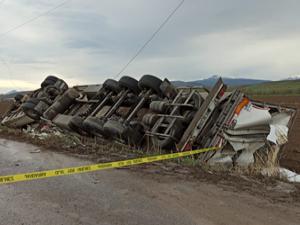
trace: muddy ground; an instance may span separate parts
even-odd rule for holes
[[[82,174],[45,179],[5,185],[0,185],[0,224],[21,225],[51,225],[55,224],[74,225],[94,225],[98,224],[109,225],[143,224],[148,225],[162,224],[195,225],[203,225],[246,224],[251,225],[262,224],[283,225],[281,224],[298,225],[300,218],[300,200],[295,197],[300,187],[277,180],[267,181],[245,177],[238,177],[228,174],[211,174],[207,171],[194,171],[172,162],[161,164],[150,164],[146,166],[132,167],[128,169],[114,169]],[[1,174],[13,174],[25,172],[91,164],[92,161],[56,152],[35,146],[14,141],[10,141],[0,138],[0,168]]]
[[[255,99],[266,102],[295,108],[298,110],[292,129],[289,131],[289,135],[288,144],[286,145],[281,153],[279,162],[281,166],[285,167],[289,169],[297,172],[300,173],[300,96],[273,96],[263,97],[259,96],[261,97],[254,97]]]
[[[0,121],[13,107],[13,101],[9,100],[5,100],[7,101],[0,101]]]
[[[187,181],[197,181],[217,185],[225,190],[237,192],[242,191],[254,196],[258,197],[273,203],[279,203],[300,205],[300,184],[292,184],[277,177],[265,177],[259,174],[248,171],[242,171],[238,170],[226,171],[216,168],[210,168],[206,166],[201,166],[191,158],[179,159],[140,165],[124,169],[155,180],[157,176],[170,177],[173,179],[183,179]],[[119,144],[113,143],[100,139],[81,138],[68,135],[64,136],[58,136],[52,135],[45,139],[37,136],[34,137],[19,130],[0,127],[0,138],[16,140],[33,144],[46,151],[53,151],[70,155],[86,160],[90,160],[97,163],[102,162],[106,162],[143,157],[146,155],[154,155],[160,153],[151,151],[147,152],[136,150],[134,151],[126,146]]]

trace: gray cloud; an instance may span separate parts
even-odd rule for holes
[[[227,76],[264,78],[269,79],[282,79],[290,75],[300,73],[299,65],[297,61],[300,56],[299,29],[300,23],[298,11],[300,2],[295,0],[262,0],[245,1],[239,0],[187,0],[167,25],[132,64],[123,73],[138,77],[145,73],[151,73],[176,79],[188,80],[199,79],[214,74]],[[48,73],[59,74],[72,84],[82,83],[101,82],[107,78],[115,75],[154,31],[179,2],[179,0],[152,1],[140,0],[105,0],[101,1],[91,0],[84,1],[72,0],[52,13],[37,20],[7,35],[0,43],[0,56],[11,66],[11,75],[7,76],[9,72],[5,66],[0,63],[0,80],[6,81],[10,78],[22,88],[22,82],[26,82],[26,87],[37,86],[42,78]],[[16,1],[6,1],[0,8],[0,33],[5,31],[47,10],[60,2],[59,0],[51,1],[18,0]],[[0,91],[5,88],[0,87]]]

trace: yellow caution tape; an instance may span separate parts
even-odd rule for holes
[[[212,147],[208,148],[194,150],[167,154],[152,156],[140,158],[125,160],[113,162],[103,163],[90,165],[66,168],[53,170],[50,170],[35,172],[18,174],[14,175],[0,176],[0,184],[6,184],[24,181],[34,180],[52,177],[64,176],[89,172],[102,170],[114,168],[118,168],[135,165],[148,163],[158,161],[183,157],[185,156],[189,156],[219,149],[218,147]]]

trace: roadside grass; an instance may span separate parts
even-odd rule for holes
[[[273,179],[273,178],[278,180],[287,181],[287,179],[281,176],[279,169],[280,167],[278,158],[279,148],[274,148],[270,146],[268,150],[262,149],[255,153],[255,162],[246,167],[242,167],[238,165],[228,165],[217,163],[211,165],[207,163],[203,163],[198,160],[197,156],[191,156],[177,159],[177,163],[184,166],[193,167],[198,167],[202,170],[209,173],[217,173],[228,172],[234,175],[240,176],[259,177],[267,177]]]
[[[192,167],[199,165],[199,159],[198,161],[196,157],[192,155],[193,156],[182,157],[184,158],[178,158],[177,160],[173,160],[180,164],[186,166],[194,166]]]
[[[247,86],[245,87],[241,87],[241,90],[247,94],[247,95],[254,96],[275,96],[273,95],[280,96],[296,96],[300,95],[300,80],[289,80],[287,81],[276,81]]]

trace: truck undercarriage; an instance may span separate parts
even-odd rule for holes
[[[2,125],[15,128],[23,128],[29,125],[51,124],[71,133],[84,136],[96,136],[130,145],[140,149],[153,148],[168,151],[181,151],[216,146],[221,147],[219,151],[199,154],[199,160],[212,164],[218,163],[230,166],[247,166],[255,162],[263,162],[271,155],[276,160],[277,155],[288,139],[288,132],[292,125],[296,113],[295,109],[255,101],[250,99],[238,89],[228,92],[225,84],[220,78],[213,87],[205,92],[199,91],[197,87],[187,88],[174,87],[167,79],[162,80],[152,75],[145,75],[139,80],[124,75],[119,81],[108,79],[101,85],[86,85],[69,88],[63,80],[53,76],[49,76],[41,83],[41,88],[23,96],[16,96],[14,100],[4,100],[10,102],[9,109],[2,112]]]

